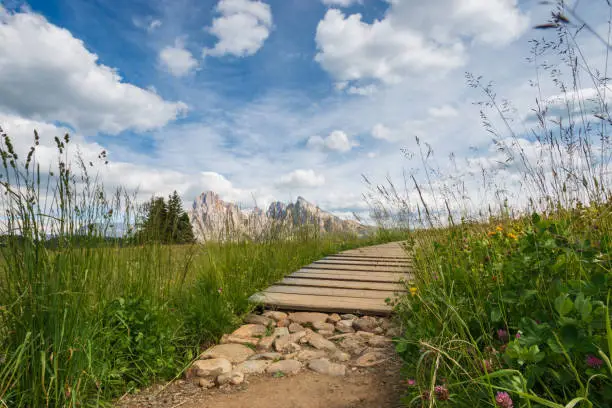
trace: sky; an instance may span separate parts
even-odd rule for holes
[[[53,137],[70,132],[76,152],[92,163],[105,150],[108,162],[95,167],[106,184],[137,191],[140,200],[177,191],[188,206],[198,194],[211,189],[225,199],[246,206],[265,206],[273,200],[292,201],[300,196],[340,216],[366,215],[369,209],[362,196],[367,190],[362,175],[377,184],[389,178],[402,187],[407,173],[424,183],[429,176],[419,168],[417,136],[425,149],[433,151],[438,164],[460,178],[474,175],[469,163],[496,163],[501,159],[478,115],[483,94],[466,85],[466,71],[494,82],[496,92],[519,106],[518,116],[528,123],[537,97],[553,103],[559,92],[552,83],[543,83],[538,94],[530,84],[535,78],[534,64],[527,61],[532,40],[549,34],[532,27],[547,21],[554,6],[527,0],[53,0],[3,0],[0,7],[0,126],[12,137],[22,158],[30,147],[34,128],[42,136],[36,159],[50,165],[55,157]],[[609,11],[604,0],[584,0],[571,5],[577,13],[605,37]],[[604,45],[587,32],[584,36],[584,53],[596,63],[606,65]],[[447,163],[450,155],[461,164],[458,169]],[[531,144],[527,131],[523,142]]]

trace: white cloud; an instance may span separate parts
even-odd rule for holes
[[[458,116],[458,113],[456,109],[449,105],[443,105],[439,107],[431,107],[428,111],[428,113],[431,117],[436,118],[449,118]]]
[[[278,187],[283,188],[306,188],[317,187],[321,186],[325,184],[325,179],[323,175],[317,174],[314,170],[310,169],[306,170],[302,169],[297,169],[281,177],[277,184]]]
[[[159,54],[159,61],[162,68],[171,74],[178,77],[187,75],[188,74],[198,67],[198,62],[193,56],[191,52],[185,49],[182,40],[178,39],[175,42],[174,46],[169,46],[162,49]]]
[[[361,14],[345,15],[337,9],[329,9],[318,25],[316,35],[318,51],[315,60],[338,81],[376,80],[385,83],[397,83],[413,75],[447,71],[464,65],[468,59],[466,49],[473,41],[497,45],[505,44],[517,38],[528,26],[528,17],[519,11],[516,0],[435,0],[424,2],[416,2],[405,0],[393,0],[384,18],[370,23],[363,22]]]
[[[356,141],[351,141],[347,134],[340,130],[334,130],[325,138],[318,136],[313,136],[308,139],[307,146],[311,148],[324,148],[328,150],[343,152],[349,151],[354,147],[359,145]]]
[[[158,19],[154,19],[151,15],[146,17],[133,17],[132,20],[133,24],[138,28],[150,32],[154,31],[162,26],[162,21]]]
[[[361,87],[355,86],[351,86],[346,90],[347,94],[355,95],[368,96],[373,95],[378,89],[375,85],[371,84],[370,85],[362,86]]]
[[[161,27],[162,23],[160,20],[154,19],[149,23],[148,28],[149,31],[153,31],[158,28]]]
[[[214,48],[204,50],[204,55],[221,56],[228,54],[241,57],[253,55],[261,48],[268,37],[272,26],[272,16],[270,6],[260,1],[242,0],[220,0],[216,9],[221,15],[213,20],[212,26],[208,28],[209,32],[217,37],[218,41]]]
[[[396,140],[397,136],[396,132],[392,130],[384,125],[379,123],[374,126],[371,132],[372,136],[377,139],[389,141],[392,141]]]
[[[362,0],[322,0],[322,3],[327,6],[350,7],[348,6],[350,6],[354,4],[361,4]]]
[[[154,93],[124,82],[116,70],[98,62],[98,56],[88,51],[81,40],[74,38],[70,32],[48,22],[43,16],[29,12],[12,13],[0,10],[0,96],[0,108],[21,116],[50,121],[59,121],[67,123],[84,132],[95,132],[99,131],[114,134],[130,128],[141,131],[159,127],[173,120],[188,108],[182,103],[167,102]]]

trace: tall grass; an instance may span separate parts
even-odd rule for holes
[[[3,235],[0,250],[0,407],[60,407],[108,405],[112,399],[155,381],[176,376],[200,350],[237,324],[241,316],[252,308],[247,299],[250,295],[313,260],[340,250],[393,238],[373,235],[362,240],[352,235],[333,235],[318,237],[298,232],[292,240],[249,241],[176,246],[156,244],[154,239],[142,245],[131,239],[140,215],[133,196],[122,190],[108,194],[97,177],[90,174],[90,165],[68,157],[69,136],[55,139],[58,155],[56,169],[44,172],[37,161],[36,149],[40,142],[36,133],[31,151],[23,161],[16,155],[9,136],[1,132],[0,155],[4,172],[0,182],[4,195],[1,203]],[[126,236],[117,240],[116,230]]]
[[[500,407],[612,407],[612,245],[612,198],[610,192],[610,130],[608,57],[612,27],[608,28],[608,38],[603,37],[562,1],[553,8],[549,22],[537,26],[545,37],[531,42],[531,58],[536,74],[533,83],[536,105],[528,115],[498,95],[493,85],[479,76],[467,74],[467,85],[482,94],[480,118],[485,130],[491,134],[495,157],[479,157],[466,167],[449,157],[450,173],[445,174],[426,141],[416,139],[417,150],[406,155],[418,157],[426,177],[420,181],[412,174],[406,174],[401,190],[389,180],[379,186],[369,182],[370,192],[366,195],[384,224],[409,224],[414,230],[411,239],[415,262],[414,290],[396,306],[406,331],[397,341],[397,350],[406,361],[407,378],[405,404],[411,407],[455,406]],[[586,36],[601,44],[602,56],[599,67],[587,58],[580,41]],[[555,100],[549,99],[551,88],[556,95]],[[612,15],[612,7],[608,1],[608,15]]]

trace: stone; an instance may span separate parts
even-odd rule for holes
[[[286,327],[277,327],[276,329],[275,327],[273,334],[271,335],[275,338],[284,336],[290,334],[290,330]]]
[[[282,361],[275,362],[269,365],[266,370],[267,373],[274,374],[278,372],[282,372],[284,374],[295,374],[302,369],[302,363],[296,360],[280,360]]]
[[[398,337],[401,335],[401,331],[399,327],[390,327],[386,332],[386,336],[391,337]]]
[[[238,371],[232,371],[232,372],[224,374],[222,374],[218,376],[216,381],[219,386],[221,386],[227,384],[237,385],[242,383],[244,380],[244,375],[242,372]]]
[[[355,335],[351,335],[353,336],[343,338],[339,343],[339,346],[344,350],[353,355],[358,355],[362,353],[366,348],[365,341],[361,339]]]
[[[302,337],[306,336],[306,331],[298,332],[276,338],[274,345],[276,351],[281,352],[285,351],[284,349],[291,343],[295,343],[299,341]]]
[[[266,352],[268,353],[264,353],[256,354],[252,355],[248,360],[279,360],[283,358],[282,354],[275,352]]]
[[[328,319],[328,315],[324,313],[314,312],[295,312],[288,315],[289,320],[295,323],[302,324],[313,324],[316,322],[324,322]]]
[[[289,332],[292,333],[293,333],[305,330],[303,329],[305,328],[301,325],[297,323],[291,323],[288,327]]]
[[[291,343],[290,343],[285,346],[283,351],[286,353],[290,353],[294,354],[298,352],[302,349],[300,345],[294,342],[293,342]],[[286,355],[285,358],[287,358]]]
[[[232,336],[247,338],[245,337],[252,337],[263,336],[267,333],[267,329],[265,325],[257,324],[247,324],[238,328],[238,329],[231,333],[231,337]]]
[[[351,320],[342,320],[338,322],[337,322],[335,326],[336,330],[342,333],[352,333],[355,331],[352,327],[353,325],[353,321]]]
[[[264,373],[266,369],[272,362],[268,360],[248,360],[242,363],[241,363],[234,368],[235,371],[238,371],[244,374],[260,374]]]
[[[212,388],[215,386],[215,382],[211,379],[203,378],[199,378],[197,384],[202,388]]]
[[[282,319],[284,320],[279,320],[277,323],[277,327],[288,327],[291,323],[292,322],[288,319]]]
[[[367,340],[376,335],[373,334],[375,333],[372,333],[364,331],[359,331],[355,333],[356,336],[362,339]]]
[[[383,353],[379,351],[372,351],[365,353],[361,356],[355,361],[354,365],[358,367],[370,367],[375,366],[382,363],[387,360],[387,356]]]
[[[343,365],[330,362],[328,358],[320,358],[318,359],[310,360],[308,363],[308,368],[318,373],[327,375],[336,376],[344,376],[346,372],[346,367]]]
[[[250,348],[240,344],[220,344],[222,345],[217,345],[206,351],[200,356],[201,359],[205,359],[224,358],[228,360],[234,364],[240,363],[244,361],[254,354],[254,351]]]
[[[313,328],[319,331],[323,330],[324,331],[332,331],[332,333],[335,329],[335,327],[333,324],[324,322],[316,322],[312,324]]]
[[[296,355],[297,360],[302,361],[306,361],[324,357],[326,356],[326,352],[323,350],[313,350],[309,349],[307,350],[303,350],[297,353],[297,357]]]
[[[267,311],[263,313],[263,316],[270,318],[278,322],[278,321],[286,319],[288,315],[286,313],[278,311]]]
[[[370,318],[362,317],[364,318],[359,318],[354,320],[353,323],[353,328],[358,331],[373,332],[378,325],[377,324],[376,320]]]
[[[221,344],[225,344],[232,343],[246,345],[251,345],[255,346],[256,345],[260,342],[260,338],[248,337],[242,337],[231,335],[223,335],[220,342]]]
[[[341,320],[340,314],[334,313],[328,316],[327,322],[334,324]]]
[[[334,335],[334,331],[326,330],[319,330],[318,333],[324,337],[327,338],[332,337]]]
[[[336,350],[336,345],[332,342],[326,339],[321,335],[317,333],[311,332],[308,337],[308,343],[314,347],[318,349],[326,350],[331,351]]]
[[[388,338],[383,336],[376,335],[371,337],[368,340],[368,345],[379,348],[381,347],[385,347],[391,344],[392,344],[392,340]]]
[[[350,360],[350,354],[347,353],[340,350],[337,350],[331,354],[330,357],[332,360],[340,362],[346,362]]]
[[[357,316],[353,314],[342,314],[340,316],[342,320],[352,320],[357,319]]]
[[[380,335],[384,333],[384,329],[381,327],[376,327],[373,332],[375,334]]]
[[[260,325],[263,325],[264,327],[273,326],[275,325],[275,321],[271,318],[260,315],[254,314],[251,314],[247,315],[245,319],[244,318],[245,323]]]
[[[276,338],[277,337],[271,336],[265,336],[267,337],[262,337],[256,347],[258,351],[268,351],[272,346]]]
[[[231,372],[232,368],[232,365],[230,361],[224,358],[212,358],[214,359],[202,360],[198,360],[194,362],[192,366],[195,370],[195,375],[198,377],[215,377],[219,375]]]

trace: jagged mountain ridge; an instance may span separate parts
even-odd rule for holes
[[[195,199],[191,208],[188,212],[197,241],[222,241],[244,239],[244,238],[255,239],[261,238],[273,232],[280,233],[288,233],[298,227],[306,225],[314,225],[320,233],[339,232],[348,232],[357,233],[364,229],[364,225],[352,220],[343,220],[336,216],[319,208],[302,197],[298,197],[295,203],[288,204],[278,201],[272,202],[266,211],[256,207],[248,210],[241,210],[236,204],[224,201],[213,191],[206,191]]]

